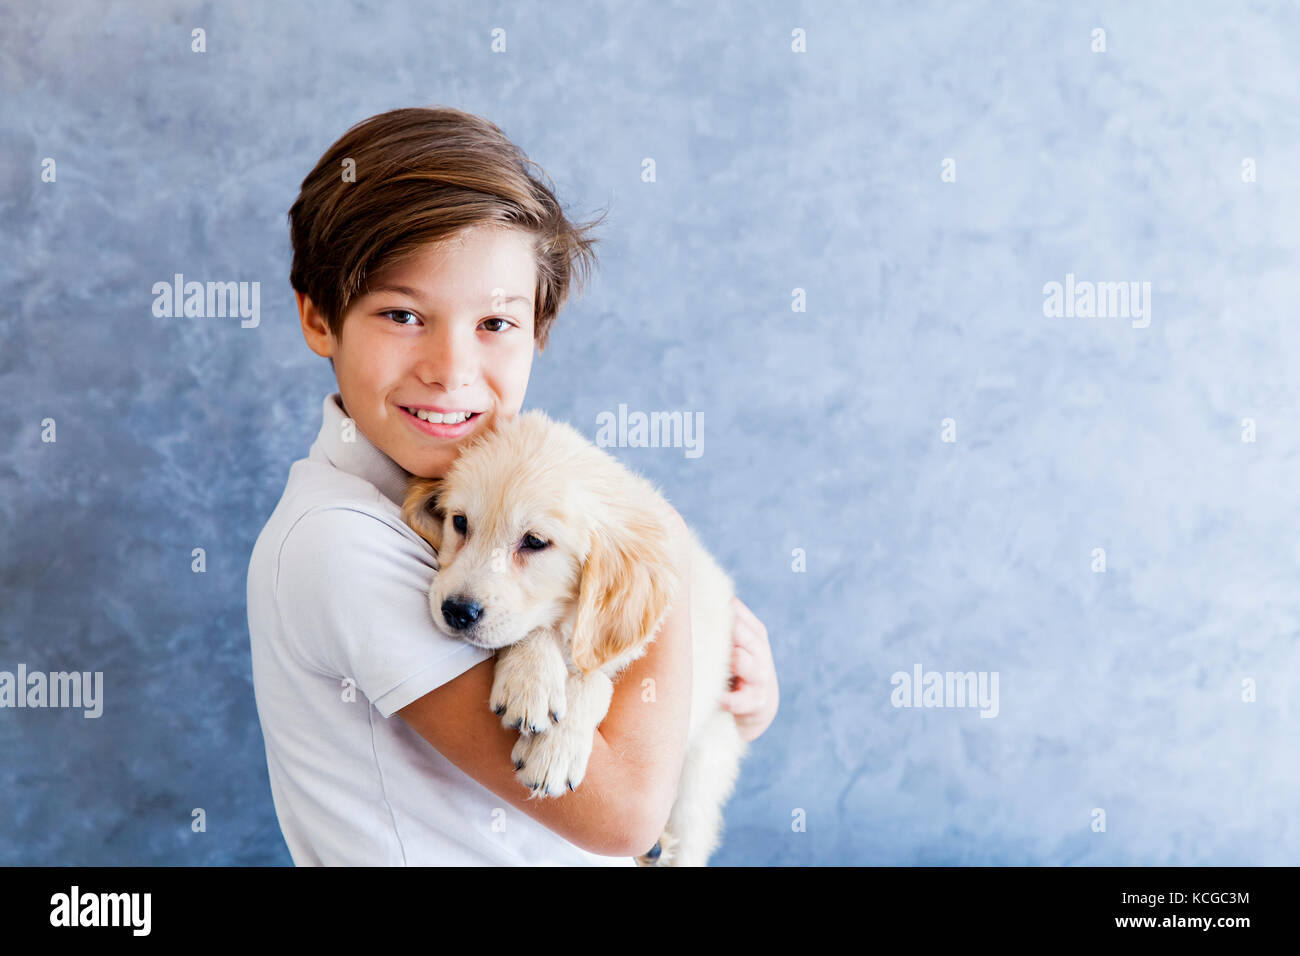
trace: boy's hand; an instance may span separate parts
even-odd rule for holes
[[[779,707],[779,688],[765,626],[739,598],[733,599],[734,617],[732,659],[733,678],[732,689],[721,697],[721,706],[735,715],[743,739],[750,743],[762,734],[773,721]]]

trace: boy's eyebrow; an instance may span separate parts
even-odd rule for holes
[[[416,299],[423,298],[418,290],[406,286],[385,284],[368,289],[369,294],[386,293],[386,292],[395,293]],[[531,298],[521,295],[512,295],[500,300],[503,305],[518,301],[527,304],[531,303]],[[484,301],[490,304],[495,300],[490,294]]]

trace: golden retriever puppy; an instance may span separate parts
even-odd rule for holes
[[[623,668],[643,655],[656,635],[680,582],[672,559],[668,504],[654,486],[571,428],[534,409],[471,438],[443,478],[411,480],[402,517],[436,549],[439,570],[430,589],[430,608],[437,626],[451,636],[497,652],[490,705],[506,724],[522,733],[512,753],[519,780],[539,797],[558,797],[582,783],[596,731],[608,710],[615,678]],[[643,865],[706,865],[722,834],[722,807],[731,795],[747,745],[719,698],[729,687],[734,584],[692,533],[691,609],[693,680],[688,745],[677,798],[658,844],[636,860]]]

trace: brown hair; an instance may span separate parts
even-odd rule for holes
[[[571,280],[581,288],[595,263],[593,247],[599,240],[586,235],[605,218],[581,225],[570,223],[555,196],[553,181],[493,124],[477,115],[446,107],[397,109],[374,116],[353,126],[329,148],[302,183],[301,192],[288,213],[293,253],[290,282],[322,312],[334,337],[341,337],[343,318],[354,298],[365,294],[368,279],[431,243],[440,243],[475,225],[492,224],[517,228],[531,234],[538,275],[534,295],[534,337],[539,349],[545,349],[552,323],[569,296]],[[354,162],[355,182],[344,180],[345,160]]]

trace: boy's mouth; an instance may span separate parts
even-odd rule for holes
[[[473,417],[479,413],[464,412],[442,413],[428,411],[421,409],[402,407],[404,411],[411,415],[435,424],[458,424]]]
[[[482,413],[476,412],[441,413],[416,410],[403,406],[399,406],[407,419],[417,428],[426,434],[438,437],[458,437],[470,431]]]

